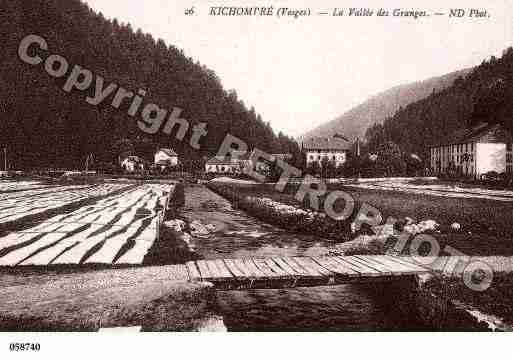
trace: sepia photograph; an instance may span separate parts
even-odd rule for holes
[[[0,20],[0,350],[10,358],[27,351],[55,359],[55,346],[44,340],[63,340],[75,332],[73,353],[100,349],[94,338],[124,338],[125,349],[145,342],[174,343],[185,333],[194,333],[182,356],[196,356],[190,346],[206,351],[214,332],[226,333],[219,340],[241,338],[239,344],[255,355],[273,340],[282,344],[311,340],[301,335],[312,332],[317,341],[369,340],[369,332],[406,341],[418,334],[478,332],[481,339],[493,332],[513,332],[513,4],[508,1],[304,0],[145,0],[0,0]]]

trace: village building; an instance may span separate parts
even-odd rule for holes
[[[161,148],[156,151],[154,158],[154,163],[162,172],[167,168],[171,168],[177,166],[179,163],[179,159],[178,155],[174,150],[167,148]]]
[[[249,159],[251,154],[238,151],[233,151],[231,155],[223,156],[216,156],[211,158],[206,162],[205,167],[205,173],[228,174],[241,174],[246,167],[253,165]]]
[[[334,137],[314,137],[302,143],[302,150],[306,158],[306,163],[307,167],[311,166],[315,161],[320,167],[324,161],[330,161],[335,164],[336,168],[342,165],[346,162],[349,153],[353,150],[353,144],[345,139]]]
[[[475,126],[456,131],[446,138],[434,145],[430,146],[430,164],[433,171],[436,175],[446,174],[452,172],[467,176],[478,178],[488,172],[494,171],[498,173],[508,172],[509,173],[513,172],[513,156],[512,145],[513,139],[510,133],[498,124],[481,123]]]
[[[236,174],[241,174],[245,168],[252,168],[261,173],[266,173],[270,168],[270,164],[261,158],[257,163],[253,163],[250,159],[252,153],[246,153],[235,151],[231,155],[223,157],[217,156],[210,158],[205,165],[205,173]],[[275,160],[279,159],[286,162],[292,159],[292,154],[271,154]]]
[[[144,170],[145,166],[144,165],[144,160],[137,156],[130,155],[121,160],[121,167],[122,167],[124,171],[131,173],[140,171]]]
[[[265,160],[266,159],[262,159],[254,165],[255,170],[260,173],[267,173],[270,171],[271,167],[271,163]],[[271,154],[271,155],[274,160],[275,161],[280,160],[287,163],[293,158],[292,154],[288,153],[273,153],[275,154]]]

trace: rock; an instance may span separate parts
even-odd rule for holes
[[[413,224],[408,224],[403,227],[403,231],[411,234],[414,235],[422,233],[429,231],[436,232],[439,228],[440,226],[436,221],[432,220],[425,220],[427,221],[422,221],[416,224],[412,223]]]
[[[206,228],[207,227],[200,222],[201,221],[195,220],[189,224],[191,235],[196,236],[208,236],[210,233],[210,231]]]
[[[455,231],[459,231],[461,229],[461,225],[459,223],[455,222],[451,224],[451,229]]]
[[[418,225],[414,224],[410,224],[403,227],[403,231],[414,235],[415,234],[420,233],[420,230]]]
[[[174,219],[169,221],[164,222],[164,225],[171,229],[172,229],[177,232],[183,232],[186,226],[186,223],[182,220],[178,219]]]
[[[410,225],[414,223],[414,220],[413,219],[409,217],[405,217],[404,220],[406,223],[406,225]]]
[[[186,243],[186,244],[190,245],[192,239],[191,235],[188,235],[190,234],[183,232],[180,238],[180,239]]]
[[[226,332],[228,331],[226,326],[225,325],[222,317],[217,315],[212,315],[212,316],[205,318],[203,318],[197,326],[195,330],[198,332]]]
[[[393,230],[394,228],[397,232],[401,232],[400,233],[404,231],[404,227],[409,224],[406,220],[399,220],[393,224]]]
[[[213,224],[208,224],[204,227],[210,232],[215,232],[217,229],[215,225]]]
[[[402,232],[402,230],[398,230],[396,227],[397,222],[392,225],[393,224],[385,224],[381,226],[377,226],[373,227],[374,232],[378,235],[378,236],[387,238],[390,236],[394,236],[396,232],[397,231]]]
[[[428,231],[435,231],[438,229],[439,225],[436,221],[432,220],[428,220],[420,222],[419,221],[418,225],[420,232],[418,233],[422,233]]]
[[[360,228],[357,232],[358,235],[375,236],[375,233],[372,228],[368,223],[363,223]]]

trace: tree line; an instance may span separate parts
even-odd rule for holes
[[[157,147],[172,147],[185,162],[197,163],[216,153],[225,136],[229,133],[245,141],[250,148],[258,148],[270,153],[293,153],[296,158],[300,158],[300,149],[295,141],[281,132],[277,134],[255,109],[238,98],[236,91],[224,89],[216,73],[199,62],[187,56],[178,48],[115,19],[109,20],[79,0],[12,0],[4,3],[0,15],[3,30],[0,36],[3,51],[0,70],[0,146],[8,148],[8,157],[12,167],[22,169],[47,167],[54,168],[80,168],[91,154],[97,163],[115,165],[120,152],[130,152],[150,160]],[[30,34],[35,34],[46,39],[52,52],[64,56],[70,64],[80,64],[105,79],[106,83],[115,82],[128,89],[145,89],[145,100],[168,109],[179,107],[183,109],[182,117],[189,119],[191,127],[198,123],[207,123],[208,135],[202,139],[200,152],[188,147],[189,137],[179,141],[175,139],[175,133],[148,135],[139,130],[135,118],[127,116],[127,108],[115,109],[108,105],[91,106],[83,100],[83,94],[62,91],[63,79],[54,79],[39,68],[35,68],[22,62],[17,53],[21,39]]]
[[[374,153],[384,144],[390,142],[397,144],[402,152],[417,154],[429,167],[429,145],[435,145],[441,140],[457,130],[483,122],[502,124],[506,128],[513,132],[513,47],[504,51],[500,58],[493,57],[484,61],[466,76],[457,78],[451,86],[443,90],[433,93],[426,98],[399,109],[394,115],[388,118],[382,123],[374,125],[367,130],[365,137],[367,152]]]

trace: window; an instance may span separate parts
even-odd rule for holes
[[[512,143],[510,142],[509,141],[506,145],[506,149],[509,153],[510,152],[512,151]]]

